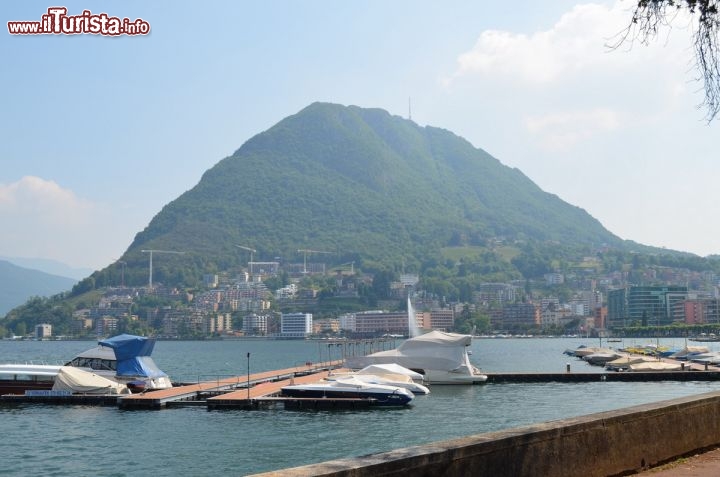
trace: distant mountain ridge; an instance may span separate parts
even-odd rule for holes
[[[0,260],[5,260],[17,266],[46,273],[52,275],[80,280],[91,274],[94,270],[87,268],[83,268],[73,267],[61,262],[51,259],[37,258],[0,256]]]
[[[247,141],[240,149],[205,172],[198,184],[164,207],[136,237],[121,260],[127,261],[129,279],[139,283],[147,279],[148,256],[140,251],[151,249],[186,251],[186,256],[166,255],[154,262],[158,278],[178,282],[189,273],[200,274],[246,263],[249,257],[237,245],[256,249],[255,260],[284,259],[298,260],[298,249],[333,252],[335,262],[357,260],[388,264],[417,264],[436,255],[441,248],[449,245],[482,244],[495,239],[553,241],[563,244],[623,246],[627,243],[608,231],[588,213],[539,188],[519,170],[505,166],[489,154],[447,130],[418,124],[380,110],[324,103],[314,103]],[[162,263],[185,267],[181,273],[163,269]]]
[[[71,278],[56,276],[39,271],[20,267],[4,260],[0,260],[0,306],[0,316],[4,316],[9,311],[15,307],[22,304],[34,296],[51,296],[64,291],[70,291],[77,281]]]

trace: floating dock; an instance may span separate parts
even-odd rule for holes
[[[4,395],[0,396],[0,402],[11,403],[49,404],[60,405],[74,405],[97,406],[117,406],[118,402],[118,395],[112,395],[69,394],[56,393],[51,392],[38,392],[20,395]]]
[[[257,401],[274,393],[278,393],[283,386],[287,385],[293,380],[297,383],[319,382],[328,375],[330,370],[341,365],[343,361],[333,361],[325,363],[289,368],[280,370],[270,371],[200,383],[181,386],[122,397],[118,403],[119,407],[125,409],[160,409],[174,405],[209,405],[214,396],[227,401],[226,407],[230,407],[230,402],[235,403],[235,407],[242,408],[256,407]]]
[[[205,407],[209,410],[228,409],[255,409],[280,405],[288,409],[339,409],[372,407],[374,401],[367,399],[330,398],[294,398],[280,395],[282,387],[293,384],[303,384],[321,381],[329,375],[330,371],[339,369],[343,362],[339,360],[282,369],[176,386],[172,388],[129,395],[84,395],[50,391],[40,392],[31,391],[23,395],[0,395],[0,402],[11,403],[95,405],[116,406],[122,409],[138,409],[157,410],[170,407],[193,406]],[[621,372],[610,371],[589,373],[585,372],[571,372],[569,363],[566,372],[558,373],[484,373],[488,376],[487,383],[497,384],[506,383],[541,383],[550,382],[573,383],[606,381],[611,382],[674,381],[720,381],[720,371],[715,367],[709,369],[705,365],[688,364],[685,369],[676,371]]]
[[[605,381],[610,382],[639,382],[674,381],[720,381],[720,371],[716,370],[702,371],[688,370],[686,371],[675,371],[619,372],[613,371],[589,373],[566,372],[562,373],[485,373],[488,377],[487,383],[540,383],[553,382],[572,383]]]
[[[33,391],[20,395],[0,395],[0,402],[13,403],[97,405],[116,406],[122,409],[161,409],[174,406],[205,406],[209,409],[225,408],[246,409],[254,409],[266,404],[284,404],[291,408],[322,408],[321,404],[315,405],[311,402],[317,400],[280,397],[281,387],[291,384],[302,384],[320,381],[329,375],[330,371],[342,365],[341,360],[322,363],[309,363],[303,366],[263,372],[196,383],[176,386],[171,388],[127,395],[108,395],[70,394],[66,392],[48,391]],[[361,399],[343,399],[337,400],[323,399],[324,404],[333,407],[359,407],[372,404],[370,401]]]

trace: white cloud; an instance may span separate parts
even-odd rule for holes
[[[69,265],[98,268],[107,264],[107,250],[102,244],[107,239],[106,234],[112,235],[114,227],[104,207],[80,198],[71,190],[62,187],[53,181],[33,176],[26,176],[16,182],[8,184],[0,184],[0,220],[3,224],[3,232],[0,236],[0,251],[7,256],[57,259]]]
[[[566,149],[599,133],[615,130],[620,126],[620,115],[615,111],[607,109],[594,109],[596,110],[554,113],[538,116],[529,116],[525,118],[524,122],[528,131],[540,137],[543,147],[550,150]]]
[[[443,82],[448,86],[462,77],[475,76],[506,78],[533,84],[545,84],[557,81],[563,81],[580,73],[587,74],[593,71],[612,69],[642,68],[638,64],[639,58],[676,62],[685,56],[675,54],[682,51],[679,46],[673,49],[669,48],[670,44],[686,46],[681,29],[673,31],[675,38],[661,49],[651,48],[636,44],[627,52],[628,42],[618,51],[611,50],[608,45],[615,42],[614,36],[628,26],[631,15],[628,2],[618,2],[612,7],[595,4],[576,5],[571,11],[563,15],[550,29],[529,34],[519,34],[505,31],[489,30],[482,32],[473,48],[459,55],[457,60],[458,66],[455,72]]]
[[[32,222],[38,225],[50,225],[55,226],[59,224],[78,225],[86,225],[89,217],[94,212],[94,207],[91,203],[81,200],[70,190],[64,189],[54,182],[33,176],[26,176],[18,181],[7,185],[0,183],[0,216],[17,220],[21,219]]]
[[[478,107],[502,107],[507,122],[517,121],[524,130],[528,144],[549,151],[568,150],[607,132],[637,128],[641,125],[665,121],[688,102],[694,104],[687,84],[692,78],[689,66],[692,54],[688,32],[682,19],[677,19],[672,30],[660,32],[657,44],[645,45],[627,42],[614,51],[610,47],[630,22],[632,2],[618,1],[613,4],[579,4],[563,15],[549,28],[541,31],[520,33],[496,30],[483,31],[471,49],[458,55],[456,70],[443,81],[447,92],[461,92],[466,102],[475,101]]]

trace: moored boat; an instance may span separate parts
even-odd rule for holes
[[[173,386],[169,376],[158,368],[151,356],[155,343],[155,339],[134,335],[122,334],[98,342],[98,346],[82,352],[65,365],[92,371],[99,375],[127,385],[132,389],[139,390],[146,390],[165,389]]]
[[[608,352],[599,352],[590,354],[583,356],[583,360],[592,365],[603,366],[608,362],[612,361],[621,357],[623,355],[615,352],[610,351]]]
[[[670,355],[669,358],[677,360],[690,360],[694,357],[702,354],[709,353],[709,348],[706,346],[685,346],[684,348]]]
[[[625,371],[629,369],[631,365],[646,362],[657,361],[657,359],[652,357],[644,356],[633,356],[627,355],[618,358],[614,360],[610,361],[605,364],[605,368],[612,371]]]
[[[150,356],[156,340],[139,336],[123,334],[98,342],[98,346],[80,353],[64,365],[28,364],[0,364],[0,394],[23,394],[27,391],[44,391],[51,390],[63,366],[76,368],[96,374],[112,381],[126,386],[135,391],[171,388],[173,384],[167,374],[160,370]]]
[[[426,384],[479,384],[487,381],[487,376],[470,363],[467,349],[471,344],[472,336],[453,333],[447,333],[435,330],[417,337],[408,339],[393,350],[377,352],[363,357],[352,357],[346,359],[345,366],[351,369],[358,370],[373,364],[397,364],[416,372],[422,375]]]
[[[0,395],[9,394],[23,394],[29,390],[50,390],[53,386],[55,378],[62,366],[56,365],[24,364],[2,364],[0,367]]]
[[[356,372],[352,372],[340,373],[332,372],[326,379],[330,381],[352,377],[361,381],[372,384],[380,384],[405,388],[416,395],[421,394],[429,394],[430,390],[422,384],[423,376],[420,374],[396,364],[385,365],[381,364],[368,366]]]
[[[602,347],[587,347],[583,346],[577,348],[574,353],[574,357],[575,356],[579,358],[583,358],[589,355],[601,353],[614,353],[613,349]]]
[[[643,362],[637,363],[629,365],[628,371],[640,372],[651,371],[680,371],[682,368],[682,364],[678,363],[671,363],[660,361],[647,361]]]
[[[283,396],[299,398],[329,398],[362,399],[371,400],[372,404],[378,406],[401,406],[409,404],[415,396],[406,389],[394,386],[367,383],[352,377],[338,379],[334,381],[324,381],[316,383],[296,385],[290,385],[283,387],[281,391]]]

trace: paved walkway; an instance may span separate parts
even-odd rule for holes
[[[720,448],[686,458],[655,468],[633,475],[644,477],[716,477],[720,476]]]

